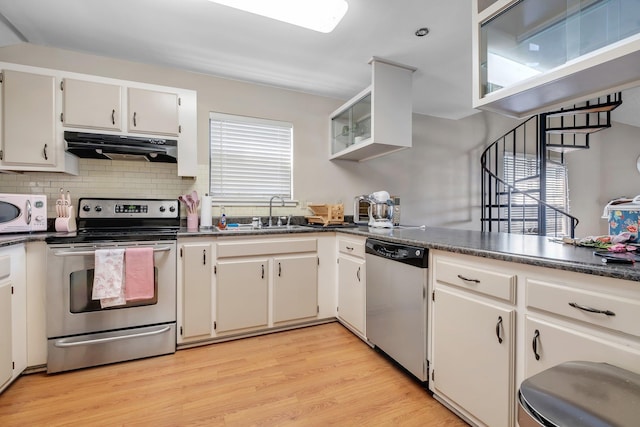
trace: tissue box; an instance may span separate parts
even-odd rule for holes
[[[634,200],[633,202],[612,205],[607,207],[608,213],[608,217],[609,235],[617,235],[624,232],[628,232],[632,235],[630,242],[638,242],[638,229],[640,225],[640,202]]]

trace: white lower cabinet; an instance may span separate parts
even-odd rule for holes
[[[337,318],[357,333],[361,338],[366,339],[366,280],[365,239],[352,236],[344,237],[339,234],[337,239],[338,257],[338,273],[337,277],[338,285],[337,293],[338,297]]]
[[[525,377],[529,377],[563,362],[576,360],[608,363],[640,374],[640,343],[622,339],[618,336],[605,334],[592,328],[582,328],[550,318],[542,318],[527,315],[525,322]]]
[[[273,310],[273,322],[277,323],[315,317],[319,313],[318,298],[318,257],[316,253],[274,258]]]
[[[179,341],[195,337],[209,337],[213,332],[212,311],[212,266],[214,261],[212,253],[212,246],[210,242],[198,240],[193,242],[179,242],[179,254],[180,260],[178,268],[181,302],[177,305],[182,309],[178,311],[182,314],[178,327]]]
[[[318,241],[327,237],[266,237],[256,236],[220,238],[210,237],[185,237],[178,240],[179,253],[178,272],[178,346],[194,345],[243,335],[267,332],[276,328],[307,324],[318,319],[320,294],[323,301],[333,301],[334,297],[327,292],[328,285],[324,284],[321,294],[319,288],[319,258]]]
[[[12,325],[12,282],[6,276],[0,280],[0,343],[3,345],[0,345],[0,387],[4,386],[13,377]],[[4,260],[0,259],[0,276],[3,275],[2,266]]]
[[[528,311],[525,320],[524,377],[529,377],[541,371],[566,361],[578,360],[608,363],[640,374],[640,288],[639,283],[577,274],[563,278],[546,274],[531,274],[526,280],[526,303]]]
[[[23,244],[19,244],[0,249],[0,393],[27,368],[27,324],[26,301],[26,279],[25,249]]]
[[[251,328],[264,328],[268,326],[268,291],[269,263],[267,258],[247,260],[218,260],[216,267],[216,317],[215,328],[217,333],[245,330]]]
[[[505,307],[453,290],[436,287],[435,294],[433,329],[434,367],[432,381],[436,393],[445,397],[461,407],[485,426],[513,426],[515,339],[515,309]]]
[[[429,358],[431,374],[429,387],[437,398],[456,410],[475,426],[510,427],[515,425],[516,304],[516,286],[517,276],[507,263],[493,263],[487,260],[469,256],[432,251],[430,266],[432,281],[432,294],[430,300],[430,341]]]
[[[430,266],[431,283],[429,357],[432,376],[429,386],[435,397],[459,413],[472,425],[498,427],[515,425],[518,386],[527,378],[566,361],[587,361],[608,363],[640,374],[640,287],[637,282],[530,265],[432,250]]]

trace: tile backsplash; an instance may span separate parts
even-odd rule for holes
[[[83,197],[176,198],[180,195],[195,190],[201,195],[208,193],[209,165],[199,165],[198,179],[177,177],[177,164],[114,160],[79,159],[79,176],[74,176],[61,173],[33,172],[0,174],[0,193],[43,194],[47,196],[48,217],[55,218],[55,201],[58,197],[61,188],[71,193],[73,206],[77,206],[78,199]],[[243,216],[266,216],[269,210],[263,206],[225,206],[226,215]],[[308,215],[306,209],[290,208],[278,208],[274,208],[274,215]],[[212,210],[213,217],[217,217],[220,212],[219,206],[214,206]],[[183,206],[181,216],[186,216]]]

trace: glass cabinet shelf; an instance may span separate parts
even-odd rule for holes
[[[373,57],[370,62],[372,66],[372,84],[340,107],[330,115],[330,159],[339,160],[363,161],[411,147],[412,127],[412,75],[416,68]]]
[[[332,118],[332,155],[342,151],[350,147],[355,144],[360,144],[371,138],[371,91],[367,89],[367,93],[362,97]]]
[[[564,102],[615,91],[621,86],[640,81],[640,71],[630,65],[637,64],[640,51],[640,0],[497,0],[484,8],[479,2],[474,19],[474,107],[503,112],[520,117],[546,106],[556,107]]]

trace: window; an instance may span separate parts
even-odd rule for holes
[[[293,127],[290,123],[254,118],[215,113],[210,113],[210,193],[215,201],[227,203],[250,204],[261,204],[268,201],[271,196],[278,195],[285,200],[292,200],[292,141]]]
[[[535,197],[540,198],[538,176],[539,161],[534,157],[532,157],[505,152],[504,159],[504,181]],[[566,165],[547,159],[546,184],[546,202],[551,205],[565,212],[569,212],[567,173]],[[513,233],[537,233],[537,204],[531,199],[520,193],[516,193],[511,196],[516,207],[511,207],[511,217],[518,215],[526,220],[520,222],[514,221],[511,226]],[[569,235],[569,230],[568,218],[551,209],[546,209],[546,227],[547,235]],[[507,212],[503,212],[503,217],[507,217]]]

